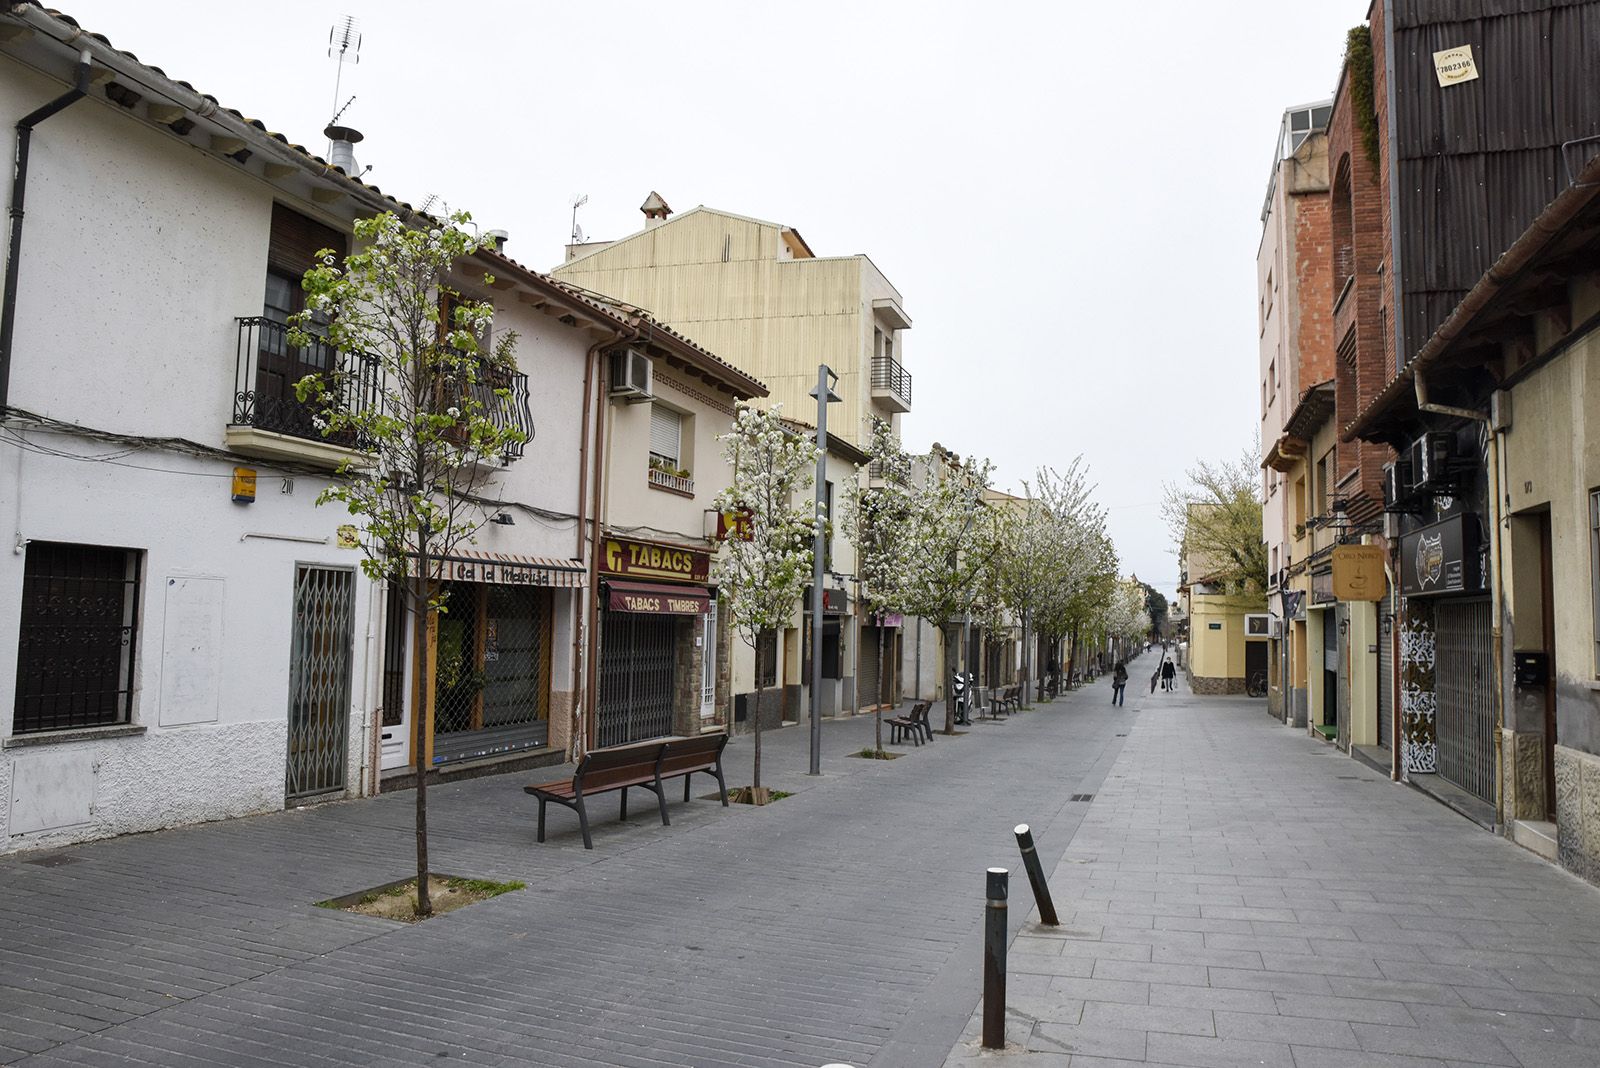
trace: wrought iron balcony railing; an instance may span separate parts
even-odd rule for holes
[[[338,403],[353,412],[365,412],[379,404],[379,362],[374,356],[358,353],[342,353],[320,339],[301,349],[288,343],[289,326],[267,317],[239,317],[232,424],[362,451],[369,445],[350,430],[325,437],[314,410],[296,397],[295,384],[309,375],[327,375]]]
[[[476,362],[474,381],[468,388],[484,415],[502,429],[519,431],[524,440],[507,442],[502,454],[502,462],[508,464],[524,455],[526,442],[533,439],[535,431],[531,416],[527,375],[493,362],[479,355]],[[505,397],[499,394],[502,390],[506,391]]]
[[[904,410],[909,410],[912,398],[912,387],[911,376],[898,361],[891,356],[880,355],[873,358],[871,384],[874,392],[886,391],[899,400]]]

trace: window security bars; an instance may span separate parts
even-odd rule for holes
[[[28,543],[25,560],[13,726],[16,735],[129,723],[131,715],[140,589],[141,553],[133,550],[36,541]]]

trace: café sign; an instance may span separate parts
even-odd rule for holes
[[[680,547],[648,543],[619,538],[606,538],[599,563],[602,573],[633,578],[703,583],[709,578],[711,556],[707,552]]]
[[[1385,569],[1386,557],[1383,549],[1379,545],[1337,545],[1332,551],[1332,590],[1338,601],[1381,601],[1386,593]]]
[[[1401,589],[1404,594],[1412,596],[1455,593],[1478,592],[1484,587],[1476,516],[1459,514],[1450,518],[1408,533],[1402,537],[1400,551]]]

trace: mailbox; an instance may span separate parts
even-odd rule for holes
[[[1539,650],[1538,652],[1518,652],[1514,654],[1515,664],[1515,683],[1518,688],[1534,690],[1542,689],[1546,686],[1549,675],[1549,655]]]

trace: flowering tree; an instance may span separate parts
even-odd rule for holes
[[[357,454],[340,464],[339,478],[319,495],[318,504],[339,502],[361,520],[362,569],[373,581],[391,583],[403,590],[414,621],[416,650],[426,649],[429,617],[446,610],[437,583],[437,561],[470,540],[488,519],[491,505],[477,496],[491,468],[499,466],[506,450],[527,436],[494,416],[510,392],[500,384],[514,369],[515,334],[505,333],[491,351],[492,305],[464,299],[451,283],[453,266],[481,248],[481,239],[463,228],[470,218],[462,212],[428,228],[412,227],[388,212],[354,223],[359,250],[340,262],[326,249],[303,279],[307,311],[295,317],[288,343],[304,347],[323,340],[342,355],[339,369],[308,376],[296,384],[296,393],[326,438],[351,443]],[[432,914],[428,883],[426,719],[420,707],[413,712],[416,797],[417,914]],[[427,656],[415,657],[416,693],[429,693]]]
[[[795,499],[814,484],[813,470],[819,453],[815,445],[781,425],[779,404],[764,411],[740,402],[731,432],[721,437],[724,456],[732,474],[731,485],[715,499],[719,511],[741,513],[746,521],[743,537],[728,539],[714,564],[713,574],[732,625],[754,651],[763,632],[786,625],[802,592],[812,567],[812,535],[816,518],[813,505],[798,506]],[[751,801],[765,805],[769,795],[761,783],[761,686],[759,658],[753,708],[754,756]]]
[[[1146,605],[1146,589],[1135,579],[1118,579],[1103,615],[1103,629],[1108,639],[1115,643],[1119,657],[1125,656],[1124,650],[1134,643],[1141,642],[1150,629],[1151,621]]]
[[[910,611],[935,623],[940,633],[947,666],[954,666],[954,625],[971,615],[990,584],[989,571],[997,565],[1000,537],[999,511],[984,504],[983,491],[989,486],[993,468],[989,460],[961,459],[936,446],[912,480],[907,535],[905,602]],[[955,707],[953,687],[946,686],[945,734],[955,733]]]
[[[1233,594],[1264,595],[1267,587],[1267,556],[1262,534],[1262,491],[1258,443],[1231,461],[1211,462],[1202,460],[1187,471],[1188,486],[1166,485],[1162,508],[1184,567],[1194,572],[1185,576],[1188,581],[1217,583]]]
[[[887,422],[876,421],[868,450],[873,477],[882,485],[863,489],[859,473],[847,488],[843,514],[847,531],[856,549],[860,596],[870,614],[882,621],[884,615],[906,611],[907,538],[911,516],[909,484],[912,464]],[[883,753],[882,708],[885,703],[888,649],[880,634],[878,684],[875,706],[875,751]]]

